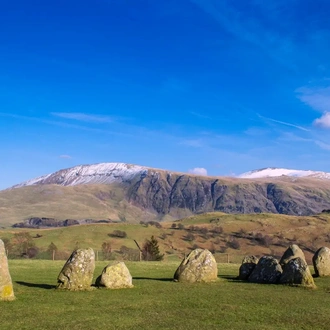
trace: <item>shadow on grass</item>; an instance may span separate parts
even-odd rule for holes
[[[237,276],[233,275],[218,275],[218,278],[225,279],[232,282],[246,282],[239,279],[238,278]]]
[[[46,289],[55,289],[56,287],[56,285],[42,284],[31,283],[20,281],[16,281],[17,284],[29,287],[32,287]]]
[[[158,278],[142,277],[133,277],[133,280],[153,280],[158,281],[173,282],[173,278]]]

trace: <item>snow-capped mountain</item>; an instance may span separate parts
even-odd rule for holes
[[[245,178],[254,179],[258,178],[277,177],[283,176],[296,177],[305,177],[325,179],[330,179],[330,173],[318,171],[304,170],[299,170],[280,168],[263,168],[265,169],[261,169],[248,172],[242,174],[237,177],[241,178]]]
[[[115,182],[123,183],[129,181],[137,176],[144,177],[147,173],[149,168],[140,166],[123,163],[100,163],[98,164],[77,166],[70,168],[61,170],[51,174],[46,175],[33,179],[24,182],[14,186],[13,188],[17,188],[25,186],[44,184],[55,184],[65,186],[72,186],[82,184],[107,184]]]

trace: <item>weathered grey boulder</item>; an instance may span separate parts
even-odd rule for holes
[[[8,263],[5,247],[3,242],[0,238],[0,301],[8,301],[13,300],[15,299],[12,282],[11,277],[9,272]]]
[[[95,256],[94,252],[92,248],[86,249],[78,249],[73,252],[65,264],[57,278],[58,283],[57,288],[60,289],[66,289],[74,291],[77,290],[86,290],[90,289],[92,283],[93,275],[95,267]]]
[[[322,247],[318,250],[317,250],[312,259],[315,273],[316,276],[330,276],[330,249],[326,247]]]
[[[263,256],[259,261],[258,263],[250,275],[248,279],[249,282],[256,283],[262,283],[273,284],[278,283],[282,273],[282,268],[278,261],[278,260],[271,256]]]
[[[247,280],[250,275],[256,266],[259,260],[256,256],[245,256],[242,261],[242,263],[239,269],[239,274],[238,278],[241,280]]]
[[[100,276],[96,280],[95,285],[99,287],[103,286],[110,289],[129,288],[133,287],[132,282],[132,277],[127,267],[124,262],[114,262],[107,265],[103,270]]]
[[[299,247],[298,245],[294,244],[293,244],[288,247],[288,248],[284,253],[281,259],[280,260],[280,264],[282,267],[283,268],[285,264],[286,264],[292,259],[298,258],[298,257],[302,259],[306,262],[305,256],[303,252]]]
[[[290,260],[283,268],[283,272],[280,279],[280,283],[282,284],[297,285],[301,286],[314,288],[315,284],[312,276],[306,261],[299,257]]]
[[[216,280],[218,273],[217,264],[212,254],[209,250],[205,249],[195,249],[186,257],[183,260],[180,265],[177,269],[174,275],[174,281],[193,283],[196,282],[208,282]]]

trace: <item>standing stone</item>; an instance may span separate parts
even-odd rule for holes
[[[313,263],[314,269],[316,276],[330,276],[330,249],[326,247],[322,247],[318,250],[317,250],[312,259]]]
[[[85,290],[90,289],[92,283],[93,275],[95,267],[95,256],[94,252],[92,248],[86,249],[78,249],[73,252],[65,264],[57,278],[58,283],[57,288],[60,289],[67,289],[72,291],[79,290]]]
[[[15,298],[12,283],[11,277],[9,272],[8,263],[5,247],[3,242],[0,238],[0,301],[7,301],[14,300]]]
[[[273,284],[278,283],[282,273],[282,268],[278,261],[278,260],[271,256],[263,256],[259,261],[258,263],[251,274],[248,279],[249,282],[256,283],[260,283]]]
[[[302,286],[307,287],[315,288],[315,284],[312,276],[306,261],[299,257],[298,258],[292,259],[284,266],[283,272],[280,281],[281,284],[298,285]]]
[[[129,288],[133,287],[132,282],[132,277],[127,267],[124,262],[115,262],[107,265],[103,270],[100,276],[96,280],[95,284],[97,287],[102,286],[110,289]]]
[[[206,249],[195,249],[186,257],[185,257],[176,271],[174,275],[174,281],[193,283],[196,282],[208,282],[213,281],[217,279],[218,272],[217,265],[216,261],[210,251]]]
[[[282,268],[292,259],[298,258],[298,257],[302,259],[306,262],[305,256],[303,252],[299,247],[298,245],[294,244],[293,244],[288,247],[288,248],[284,253],[281,259],[280,260],[280,264],[282,267]]]
[[[238,278],[241,280],[247,280],[250,275],[253,271],[257,264],[259,260],[256,256],[245,256],[239,269],[239,274]]]

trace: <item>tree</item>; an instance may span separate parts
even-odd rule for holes
[[[51,242],[48,247],[47,250],[48,253],[52,254],[54,250],[56,252],[58,249],[56,245],[52,242]]]
[[[164,254],[161,254],[159,249],[158,240],[153,236],[151,236],[151,238],[149,240],[147,239],[144,244],[142,250],[142,254],[143,260],[150,261],[159,261],[163,260],[164,256]]]
[[[103,242],[101,248],[102,248],[103,256],[104,260],[110,260],[112,255],[112,246],[110,241],[106,242]]]
[[[25,232],[18,232],[20,233],[15,233],[13,239],[13,245],[15,246],[16,250],[16,252],[15,250],[17,256],[29,256],[28,253],[29,249],[34,248],[35,248],[35,244],[32,237],[29,233]]]
[[[54,258],[55,260],[55,255],[58,250],[57,246],[52,242],[51,242],[48,247],[47,250],[47,254],[48,254],[50,258]]]

